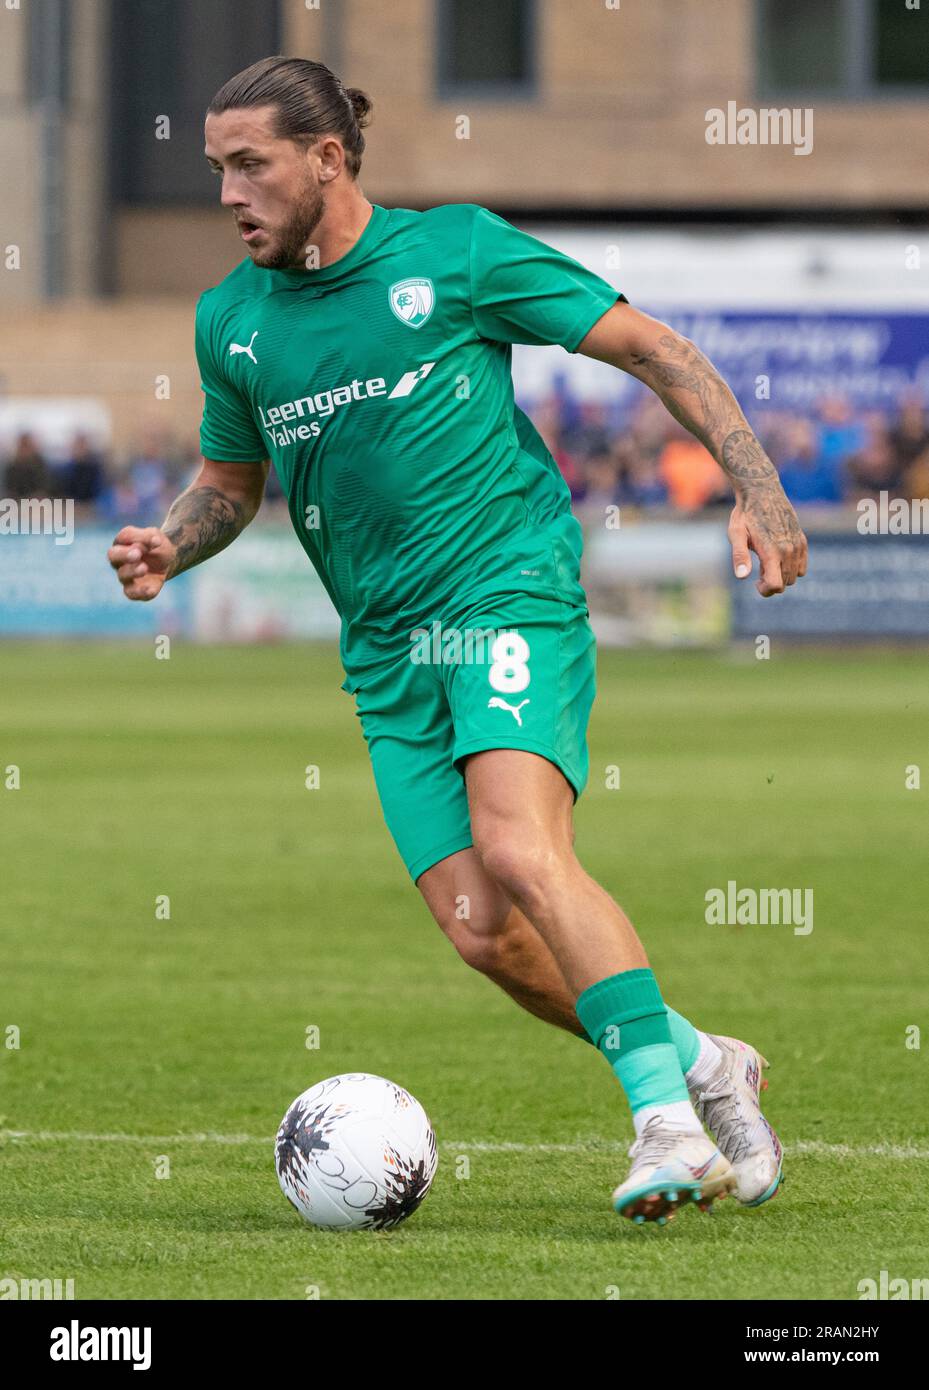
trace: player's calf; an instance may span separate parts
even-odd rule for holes
[[[531,923],[488,875],[474,849],[467,849],[448,857],[420,876],[417,885],[437,922],[464,962],[505,991],[515,1002],[536,1017],[577,1035],[581,1030],[570,993],[547,946]]]

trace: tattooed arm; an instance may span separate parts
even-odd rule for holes
[[[205,460],[200,473],[192,485],[174,501],[161,528],[123,527],[108,552],[109,562],[116,572],[127,598],[146,601],[156,597],[167,580],[208,558],[228,546],[254,517],[260,505],[269,466],[268,462],[249,464]]]
[[[727,384],[698,348],[666,325],[619,302],[598,321],[578,346],[577,351],[621,368],[640,379],[657,394],[672,415],[708,449],[732,483],[736,500],[728,530],[736,576],[743,578],[751,573],[750,549],[760,556],[761,574],[756,586],[764,597],[781,592],[806,572],[807,546],[796,515],[781,486],[776,469],[762,449]]]

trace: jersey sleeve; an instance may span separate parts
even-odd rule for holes
[[[195,327],[195,344],[204,402],[200,431],[201,454],[206,458],[219,461],[254,462],[266,459],[270,451],[258,430],[250,403],[222,372],[219,364],[221,357],[211,316],[203,295],[197,304]]]
[[[524,232],[484,208],[478,208],[472,224],[470,247],[470,282],[473,321],[481,337],[504,342],[537,345],[560,345],[572,353],[596,321],[617,301],[627,302],[624,295],[577,261]]]

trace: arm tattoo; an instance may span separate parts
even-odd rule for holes
[[[162,529],[165,535],[176,546],[176,555],[169,572],[169,578],[197,564],[222,550],[232,542],[246,524],[246,517],[241,505],[212,486],[195,487],[181,494],[171,506]]]
[[[778,473],[749,426],[729,387],[705,356],[687,340],[672,332],[660,336],[657,349],[633,356],[630,363],[639,377],[656,392],[672,415],[709,450],[729,478],[744,510],[750,514],[752,539],[756,550],[760,542],[767,542],[783,552],[804,542],[798,519],[781,486]]]
[[[728,476],[735,482],[746,484],[768,481],[777,477],[776,469],[749,428],[733,430],[723,442],[721,463]]]
[[[737,490],[743,492],[752,486],[778,483],[777,473],[748,424],[728,386],[706,357],[687,340],[670,333],[659,338],[659,349],[633,356],[632,363],[641,379],[657,392],[672,415],[712,453]]]
[[[642,379],[658,393],[671,413],[703,443],[718,458],[723,435],[739,424],[746,424],[737,404],[728,387],[703,354],[686,340],[669,333],[661,336],[658,350],[633,356],[632,361]]]
[[[753,472],[749,481],[741,481],[743,505],[751,514],[752,533],[756,541],[766,540],[780,548],[802,542],[802,536],[797,516],[782,487],[772,464],[766,458],[755,440],[756,459],[749,466],[755,471],[765,463],[770,471],[759,475]],[[732,477],[747,476],[730,473]]]
[[[733,430],[723,442],[721,464],[736,487],[741,490],[751,510],[752,533],[756,540],[764,539],[780,548],[800,542],[801,536],[798,519],[782,488],[775,468],[749,428]]]

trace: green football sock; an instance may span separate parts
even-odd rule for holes
[[[700,1040],[699,1033],[688,1020],[669,1007],[665,1005],[668,1018],[671,1040],[676,1048],[682,1072],[686,1074],[694,1064],[700,1051]],[[590,1044],[598,1046],[586,1031],[581,1037]]]
[[[596,983],[581,994],[575,1006],[578,1017],[592,1040],[610,1064],[626,1094],[633,1112],[648,1106],[657,1106],[690,1101],[676,1046],[672,1040],[669,1017],[653,973],[650,969],[637,969],[619,973]]]
[[[700,1037],[698,1032],[688,1020],[667,1006],[667,1012],[671,1038],[676,1048],[682,1072],[686,1074],[694,1064],[700,1052]]]

